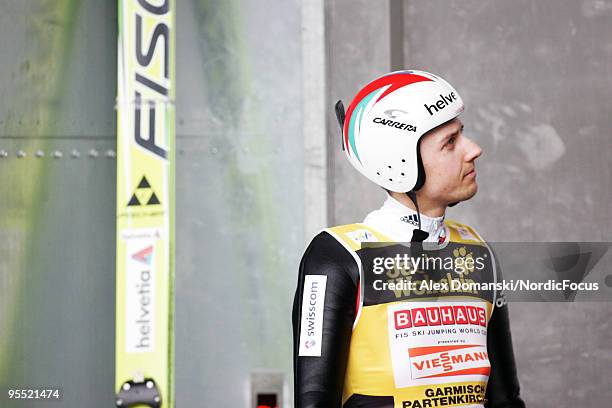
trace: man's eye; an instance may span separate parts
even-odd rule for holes
[[[447,146],[451,146],[454,145],[456,138],[454,135],[453,137],[449,138],[449,140],[447,142]]]

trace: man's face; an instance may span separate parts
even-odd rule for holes
[[[478,187],[476,181],[475,161],[482,153],[482,149],[475,143],[463,134],[463,123],[456,117],[455,119],[442,125],[425,135],[421,141],[420,146],[421,155],[426,177],[424,186],[419,190],[419,195],[431,201],[445,205],[469,199],[476,194]]]

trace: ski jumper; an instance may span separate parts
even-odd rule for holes
[[[507,307],[495,290],[477,292],[448,290],[451,282],[495,282],[499,277],[493,254],[478,233],[469,226],[444,219],[421,216],[421,228],[430,234],[426,241],[438,244],[437,256],[452,260],[470,258],[484,260],[482,270],[442,271],[437,275],[432,272],[402,273],[397,269],[383,273],[372,273],[373,261],[402,247],[397,242],[408,242],[417,223],[415,212],[389,196],[382,208],[369,214],[363,223],[328,228],[314,238],[302,259],[293,310],[294,346],[295,408],[313,408],[482,407],[522,407],[511,342]],[[419,286],[424,282],[436,282],[437,288]],[[411,281],[412,286],[388,286]]]

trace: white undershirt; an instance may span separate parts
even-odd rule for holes
[[[396,200],[390,194],[388,197],[380,209],[375,210],[368,214],[363,222],[366,225],[380,232],[395,241],[402,242],[411,242],[414,229],[418,228],[417,213],[413,210]],[[420,213],[421,223],[421,229],[430,234],[424,242],[438,242],[445,240],[440,237],[446,237],[446,233],[444,225],[444,216],[438,217],[429,217]]]

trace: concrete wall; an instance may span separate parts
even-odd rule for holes
[[[251,1],[177,1],[177,96],[176,323],[176,406],[210,406],[251,407],[251,374],[258,372],[271,373],[273,378],[284,377],[284,399],[288,404],[291,375],[291,304],[303,243],[303,166],[300,2]]]
[[[116,119],[114,108],[116,89],[116,4],[92,1],[51,0],[47,1],[4,1],[0,15],[0,169],[0,327],[0,403],[1,407],[48,406],[46,401],[6,401],[7,387],[62,387],[64,396],[61,406],[112,406],[114,397],[114,291],[115,243],[114,212],[116,163],[114,159]]]
[[[327,11],[328,92],[326,96],[328,100],[328,154],[330,158],[328,183],[330,187],[329,225],[357,222],[361,222],[368,212],[380,206],[385,197],[385,192],[355,171],[346,159],[342,150],[340,131],[333,107],[337,100],[343,100],[346,109],[354,94],[364,85],[372,79],[389,71],[390,61],[389,14],[389,2],[385,1],[374,2],[363,0],[356,1],[343,0],[339,1],[326,1]]]

